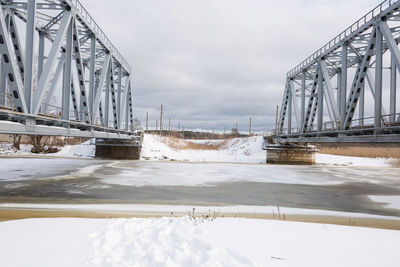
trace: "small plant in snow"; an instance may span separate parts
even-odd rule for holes
[[[210,222],[214,221],[219,215],[219,210],[218,212],[209,210],[207,213],[198,215],[196,214],[195,213],[195,208],[191,209],[193,210],[187,212],[189,220],[193,222],[195,226],[196,225],[200,223],[209,222]]]

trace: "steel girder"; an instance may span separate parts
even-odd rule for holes
[[[33,118],[47,116],[62,120],[65,127],[70,127],[72,121],[78,121],[87,125],[88,129],[102,125],[120,133],[133,132],[133,120],[131,79],[132,75],[131,68],[79,1],[73,0],[23,0],[19,1],[5,0],[0,0],[1,9],[0,16],[0,52],[1,56],[0,83],[0,108]],[[51,103],[55,96],[62,99],[60,103]],[[108,113],[111,106],[113,115]],[[127,80],[126,84],[121,83],[123,79]],[[21,45],[21,39],[26,43]],[[129,118],[124,123],[123,118]]]
[[[297,134],[303,136],[312,133],[341,133],[357,128],[372,127],[375,133],[382,132],[385,127],[399,127],[396,123],[400,123],[400,115],[396,113],[396,78],[397,72],[400,68],[400,50],[398,46],[400,39],[400,0],[388,0],[383,2],[316,52],[293,69],[288,72],[286,80],[278,126],[277,135],[281,136]],[[366,126],[364,113],[365,101],[365,90],[366,82],[372,94],[374,113],[374,122]],[[386,85],[389,84],[390,100],[390,106],[386,107],[382,100]],[[291,125],[293,112],[297,120],[297,127]],[[384,67],[386,61],[390,61],[390,67]],[[383,75],[386,70],[390,70],[390,75]],[[313,125],[317,117],[317,125]],[[357,113],[359,118],[354,118]],[[385,110],[391,110],[387,114]]]

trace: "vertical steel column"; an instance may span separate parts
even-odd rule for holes
[[[288,80],[286,84],[287,88],[288,86],[288,101],[287,108],[288,126],[288,134],[291,134],[292,122],[292,108],[293,96],[291,90],[289,89],[290,85]]]
[[[34,41],[36,9],[36,0],[27,0],[26,34],[25,47],[25,59],[24,82],[24,88],[26,104],[27,109],[26,112],[28,113],[32,113],[32,103],[33,81],[33,55]]]
[[[346,42],[343,44],[342,51],[342,58],[341,65],[342,63],[340,74],[340,101],[338,101],[339,110],[340,114],[341,122],[341,129],[344,129],[345,125],[344,124],[346,116],[346,106],[347,86],[347,75],[348,49],[348,45]]]
[[[110,86],[111,84],[110,77],[112,70],[111,60],[107,63],[111,65],[108,69],[108,72],[106,78],[105,97],[105,104],[104,111],[105,109],[104,118],[104,126],[107,127],[108,127],[109,123],[109,115],[110,97]]]
[[[5,66],[3,57],[1,57],[0,62],[1,62],[0,87],[0,106],[6,106],[6,97],[7,77],[7,73],[5,70]],[[5,20],[7,30],[9,30],[9,23],[10,19],[9,15],[6,15]]]
[[[396,118],[396,93],[397,82],[396,79],[397,74],[397,70],[394,57],[392,56],[391,55],[391,60],[390,79],[390,121],[391,123],[395,122]]]
[[[299,126],[299,131],[302,132],[304,132],[303,131],[302,127],[304,126],[305,114],[305,100],[306,82],[306,72],[307,71],[303,70],[302,75],[301,93],[301,114]]]
[[[71,80],[72,53],[72,21],[70,21],[68,27],[66,35],[66,46],[64,69],[63,85],[62,92],[62,119],[65,120],[69,120],[70,101],[71,93]]]
[[[339,116],[341,116],[340,114],[341,106],[340,99],[341,101],[340,97],[341,91],[341,69],[339,68],[338,67],[336,76],[337,78],[337,99],[336,99],[338,107],[339,112]]]
[[[359,124],[362,128],[364,125],[364,115],[365,97],[365,83],[362,84],[359,100]]]
[[[5,67],[4,60],[2,57],[0,60],[1,64],[0,87],[0,106],[6,106],[6,96],[7,78],[7,72],[5,71]]]
[[[125,89],[125,122],[125,130],[128,131],[129,131],[129,111],[130,107],[129,102],[130,104],[129,98],[130,80],[129,76],[127,82]]]
[[[45,36],[43,32],[40,31],[39,34],[39,43],[38,60],[38,76],[39,78],[43,70],[44,56],[44,40]]]
[[[96,118],[94,118],[94,114],[95,112],[94,108],[96,92],[95,91],[95,78],[96,68],[95,64],[96,50],[96,38],[94,34],[92,34],[91,37],[90,59],[89,68],[89,99],[88,99],[90,111],[89,110],[89,115],[92,119],[91,120],[94,125],[95,123]]]
[[[317,98],[318,116],[318,123],[317,121],[318,132],[321,132],[323,129],[323,100],[324,102],[323,93],[323,77],[321,69],[321,67],[318,67],[318,83]]]
[[[119,65],[118,70],[118,79],[117,96],[117,117],[118,124],[117,126],[119,130],[121,126],[121,100],[122,82],[122,69],[121,65]]]
[[[383,55],[382,57],[383,38],[381,30],[377,28],[376,33],[376,40],[375,51],[376,55],[375,70],[375,117],[374,115],[375,123],[375,128],[380,128],[382,125],[382,71]]]

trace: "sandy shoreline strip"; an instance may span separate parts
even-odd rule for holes
[[[121,218],[131,218],[135,217],[140,218],[176,217],[186,216],[188,213],[178,212],[174,213],[159,211],[149,212],[151,211],[129,213],[119,212],[86,211],[80,210],[32,209],[14,209],[0,208],[0,221],[5,221],[26,219],[35,218],[83,218],[98,219]],[[400,220],[379,218],[357,217],[356,216],[352,218],[343,216],[296,214],[286,214],[282,215],[274,214],[246,213],[238,213],[220,212],[217,217],[231,217],[256,219],[279,220],[298,222],[318,223],[351,226],[375,228],[379,229],[400,230]],[[201,216],[200,213],[195,216]]]

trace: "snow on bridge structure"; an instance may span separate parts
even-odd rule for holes
[[[78,0],[0,0],[1,9],[0,16],[0,52],[1,56],[0,77],[0,133],[14,134],[51,135],[101,138],[108,140],[122,140],[132,145],[140,145],[140,137],[134,130],[132,103],[132,71],[130,66]]]
[[[304,150],[306,154],[314,153],[315,149],[305,147],[300,145],[307,143],[334,143],[338,142],[365,143],[371,142],[400,143],[400,115],[396,110],[396,103],[399,98],[396,94],[398,80],[397,73],[400,68],[400,51],[398,45],[400,41],[400,0],[386,0],[358,20],[309,57],[287,73],[282,103],[279,116],[274,134],[269,139],[269,143],[281,144],[281,150],[274,146],[267,146],[266,150],[271,153],[271,158],[280,158],[282,149],[287,155],[291,154],[290,148],[294,143],[295,157]]]

